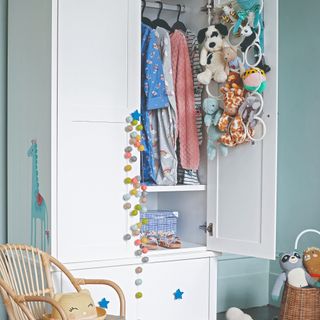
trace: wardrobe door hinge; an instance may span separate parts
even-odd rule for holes
[[[214,228],[213,223],[209,223],[209,225],[205,224],[204,225],[200,225],[199,228],[199,229],[203,230],[206,234],[208,231],[209,235],[209,236],[213,236],[213,230]]]

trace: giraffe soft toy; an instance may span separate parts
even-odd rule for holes
[[[220,89],[222,93],[224,98],[224,111],[218,123],[218,129],[224,134],[220,137],[219,142],[228,147],[233,147],[246,141],[246,129],[241,116],[238,113],[239,107],[243,104],[244,100],[244,90],[241,83],[241,78],[239,74],[235,72],[231,72],[229,76],[228,75],[228,80],[225,86]]]
[[[37,228],[37,221],[40,221],[41,226],[40,231],[40,239],[41,249],[45,251],[47,250],[48,241],[49,237],[48,222],[48,215],[46,203],[39,190],[39,184],[38,161],[38,148],[36,140],[32,140],[32,144],[28,151],[28,156],[32,158],[32,185],[31,208],[31,242],[32,246],[36,247],[39,240],[37,236],[38,235]]]

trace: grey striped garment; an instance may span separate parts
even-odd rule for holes
[[[198,80],[197,75],[202,72],[202,68],[200,64],[200,57],[199,44],[196,35],[192,31],[188,30],[186,32],[186,38],[188,46],[192,69],[194,88],[195,107],[196,111],[196,121],[199,143],[200,146],[203,142],[202,123],[203,125],[201,109],[202,103],[202,96],[203,86]]]

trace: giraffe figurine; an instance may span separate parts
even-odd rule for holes
[[[39,191],[39,184],[38,161],[38,148],[36,140],[32,140],[32,144],[27,153],[29,157],[32,157],[32,187],[31,210],[31,242],[32,246],[37,247],[37,220],[39,220],[41,224],[40,232],[41,242],[41,250],[46,251],[49,240],[48,219],[48,213],[46,204],[44,199]]]

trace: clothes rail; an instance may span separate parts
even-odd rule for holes
[[[174,11],[178,11],[180,10],[178,5],[174,5],[163,3],[162,2],[163,6],[163,10]],[[161,7],[160,3],[158,2],[152,2],[146,1],[146,7],[149,8],[160,9]],[[181,5],[181,13],[185,12],[185,5]]]

